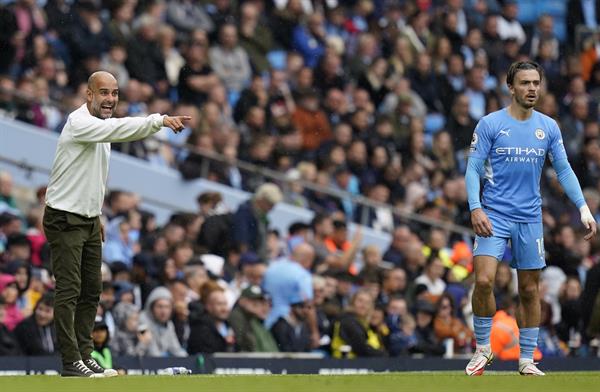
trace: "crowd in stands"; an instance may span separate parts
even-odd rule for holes
[[[114,73],[121,89],[116,116],[138,116],[156,112],[193,116],[190,125],[178,135],[160,131],[155,139],[114,145],[115,149],[146,160],[157,167],[178,168],[185,180],[204,176],[255,195],[233,212],[224,207],[220,194],[206,193],[198,196],[198,212],[176,213],[160,228],[152,214],[142,210],[136,194],[114,190],[107,196],[105,206],[104,285],[94,338],[99,362],[111,355],[183,356],[200,352],[241,351],[320,351],[335,357],[422,355],[442,355],[449,339],[455,353],[469,352],[473,346],[470,303],[472,256],[470,239],[399,218],[389,207],[372,208],[303,188],[301,180],[358,195],[429,218],[470,226],[464,179],[466,155],[477,119],[511,102],[505,82],[508,66],[518,59],[534,59],[545,68],[544,92],[537,109],[558,121],[572,163],[594,217],[600,219],[600,127],[598,123],[600,72],[597,35],[579,42],[574,25],[596,27],[600,20],[592,20],[581,10],[591,2],[570,0],[562,15],[541,14],[533,24],[519,23],[519,3],[509,0],[386,1],[232,0],[75,0],[1,0],[0,13],[0,115],[59,132],[69,112],[84,102],[87,77],[100,68]],[[599,241],[583,242],[576,208],[568,202],[550,166],[542,178],[547,269],[542,273],[543,311],[540,356],[590,355],[600,328],[597,297],[600,284]],[[9,174],[0,174],[0,353],[52,353],[56,346],[51,325],[51,268],[41,225],[44,191],[40,188],[32,205],[16,205]],[[500,355],[515,328],[515,276],[504,262],[498,268],[495,291],[498,308],[495,351]],[[267,213],[281,201],[314,210],[314,220],[292,224],[286,234],[270,229]],[[389,250],[362,245],[360,230],[349,236],[348,227],[353,220],[393,235]],[[234,164],[238,159],[285,173],[289,183],[268,184],[261,174],[244,172]],[[41,336],[35,349],[18,338],[29,328]],[[206,163],[202,150],[224,154],[228,163]],[[564,36],[555,35],[556,17],[567,28]]]

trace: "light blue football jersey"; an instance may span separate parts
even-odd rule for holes
[[[508,110],[505,108],[482,117],[475,129],[470,149],[470,157],[477,158],[485,160],[485,176],[483,182],[482,207],[490,212],[515,222],[542,222],[541,207],[540,178],[547,154],[551,161],[567,159],[560,130],[555,120],[535,110],[527,121],[520,121],[509,115]]]

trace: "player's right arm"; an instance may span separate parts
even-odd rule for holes
[[[481,181],[484,176],[484,164],[489,154],[491,147],[491,140],[489,129],[484,119],[481,119],[474,132],[470,150],[465,178],[469,206],[471,213],[471,220],[475,233],[479,236],[484,237],[488,237],[492,235],[492,225],[487,215],[483,210],[481,206],[480,197]]]

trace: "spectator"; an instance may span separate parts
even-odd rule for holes
[[[298,106],[292,116],[292,121],[299,130],[302,137],[302,146],[304,151],[309,156],[324,142],[332,138],[331,129],[325,113],[319,107],[319,100],[318,93],[313,89],[299,91]]]
[[[358,271],[357,270],[354,261],[362,241],[362,233],[359,228],[356,231],[351,241],[348,238],[348,231],[346,222],[339,220],[333,220],[333,231],[330,237],[326,238],[325,245],[330,254],[338,255],[338,260],[335,266],[329,266],[333,268],[347,270],[356,275]]]
[[[567,13],[566,16],[567,36],[568,40],[568,47],[573,49],[577,47],[578,42],[576,40],[576,27],[580,25],[584,25],[588,28],[596,28],[600,23],[600,3],[597,1],[593,1],[589,2],[584,0],[569,0],[566,6]],[[589,8],[595,11],[595,13],[589,12]]]
[[[185,52],[186,63],[179,73],[178,86],[179,97],[182,102],[194,104],[200,106],[208,99],[208,93],[218,84],[218,78],[209,64],[208,53],[208,39],[205,32],[196,29],[188,42]]]
[[[485,87],[484,83],[485,79],[484,70],[482,67],[475,66],[470,70],[468,71],[467,78],[467,87],[464,94],[468,97],[469,103],[469,115],[474,119],[482,118],[486,112],[486,103],[487,99],[485,93]]]
[[[273,39],[271,31],[261,21],[260,8],[254,3],[248,2],[241,5],[240,16],[240,45],[247,53],[253,68],[257,73],[261,74],[267,72],[270,66],[266,55],[273,49]]]
[[[14,335],[7,327],[5,323],[6,315],[6,304],[4,299],[2,295],[0,295],[0,356],[15,356],[21,354],[21,350],[17,340]]]
[[[133,261],[133,257],[139,246],[133,238],[131,226],[127,218],[119,217],[112,220],[106,228],[106,241],[104,245],[103,254],[104,260],[110,264],[116,262],[124,262],[130,269]]]
[[[515,316],[516,306],[512,298],[505,302],[504,307],[497,311],[492,321],[492,326],[490,336],[490,340],[492,351],[496,357],[502,360],[517,360],[520,354],[519,347],[519,330]],[[540,360],[543,356],[537,347],[534,353],[534,360]]]
[[[399,267],[395,267],[390,270],[386,270],[383,274],[382,281],[382,288],[378,301],[384,304],[389,304],[392,298],[405,295],[409,286],[405,270]]]
[[[324,214],[316,214],[311,223],[311,225],[313,236],[311,243],[315,251],[315,264],[317,265],[321,264],[329,253],[329,250],[325,242],[328,237],[330,237],[333,231],[333,222],[331,218]]]
[[[108,51],[110,42],[110,34],[106,25],[100,17],[101,8],[99,2],[92,0],[80,0],[75,3],[76,12],[71,23],[71,29],[67,37],[74,61],[77,65],[81,65],[84,59],[88,59],[94,56],[98,56]]]
[[[172,90],[177,85],[181,68],[185,65],[185,60],[180,53],[177,44],[177,38],[175,29],[171,26],[166,24],[160,26],[158,33],[158,40],[165,62],[165,69],[168,81]],[[163,112],[167,112],[170,110],[164,110]]]
[[[362,249],[362,257],[364,265],[359,274],[359,278],[363,278],[369,276],[373,277],[379,282],[381,281],[385,273],[382,263],[381,253],[378,247],[374,245],[368,245]]]
[[[538,18],[535,30],[529,40],[530,44],[530,57],[535,58],[539,55],[541,48],[543,42],[547,43],[549,53],[547,58],[553,60],[558,60],[559,56],[560,43],[554,32],[554,20],[552,16],[548,14],[543,14]],[[546,66],[544,70],[548,77]]]
[[[191,320],[190,325],[191,329],[188,344],[188,354],[204,353],[229,352],[237,350],[237,345],[235,332],[227,321],[230,315],[230,312],[224,290],[218,287],[202,296],[203,303],[206,313],[196,320]]]
[[[239,351],[246,352],[277,352],[278,348],[277,343],[270,331],[264,327],[263,322],[266,318],[270,310],[269,299],[259,285],[250,285],[242,291],[239,299],[231,312],[228,320],[234,332]]]
[[[114,2],[109,5],[109,9],[111,18],[108,24],[108,29],[114,43],[120,46],[126,45],[133,35],[132,22],[135,15],[135,8],[137,1],[132,1],[120,0]],[[68,2],[61,0],[56,0],[49,4],[55,3],[53,8],[52,6],[53,13],[57,13],[59,17],[68,18],[68,16],[61,13],[66,9],[68,12]],[[65,30],[60,25],[56,28]],[[66,36],[69,34],[68,30],[64,32]]]
[[[453,350],[455,353],[460,352],[465,352],[470,349],[471,343],[474,337],[474,333],[466,326],[464,322],[457,317],[453,299],[449,294],[443,294],[438,301],[437,309],[433,324],[435,334],[438,340],[443,341],[446,339],[452,339],[453,343]]]
[[[110,334],[106,322],[105,324],[101,318],[96,320],[92,332],[92,338],[94,350],[91,354],[92,358],[101,366],[106,369],[110,369],[113,367],[112,354],[109,344],[110,340]]]
[[[251,76],[251,69],[247,53],[242,47],[238,45],[238,31],[236,26],[232,24],[226,23],[221,26],[219,32],[219,45],[210,48],[209,52],[210,64],[212,68],[224,84],[230,96],[234,96],[237,98],[230,102],[234,103],[243,89],[250,82]]]
[[[152,333],[147,324],[140,324],[140,312],[135,305],[129,303],[121,302],[115,307],[114,312],[115,320],[117,327],[115,335],[110,341],[110,346],[112,353],[116,356],[134,356],[139,357],[149,355],[149,351],[153,337]]]
[[[187,356],[186,352],[181,346],[176,335],[173,323],[171,319],[173,311],[173,299],[171,294],[167,288],[161,286],[154,289],[147,298],[145,307],[140,319],[140,324],[147,325],[149,330],[152,334],[152,338],[147,353],[148,356],[173,357],[182,357]]]
[[[327,279],[319,275],[313,275],[313,281],[314,303],[317,321],[317,324],[320,336],[319,345],[319,349],[329,354],[332,334],[332,319],[326,310],[328,297]]]
[[[277,344],[280,352],[308,352],[311,348],[311,332],[307,320],[312,307],[311,301],[303,301],[290,304],[289,314],[281,317],[275,322],[271,328],[271,332]]]
[[[233,217],[233,235],[235,242],[239,245],[242,252],[252,251],[258,254],[263,260],[267,260],[267,256],[266,239],[268,227],[268,220],[267,215],[283,197],[279,187],[270,183],[265,183],[258,188],[251,199],[240,205]]]
[[[353,296],[351,301],[349,310],[341,316],[340,320],[335,323],[334,328],[332,344],[332,356],[336,358],[375,357],[385,356],[386,354],[377,335],[369,326],[369,320],[374,309],[374,300],[368,292],[363,290],[359,290]]]
[[[514,38],[521,47],[526,41],[526,36],[523,27],[517,19],[518,11],[518,3],[514,0],[503,0],[502,14],[498,19],[498,24],[497,28],[499,37],[504,40],[510,38]]]
[[[560,341],[557,335],[552,322],[552,318],[553,318],[551,305],[542,300],[541,307],[541,313],[540,332],[538,340],[538,347],[543,356],[548,357],[565,357],[568,353],[568,349],[564,342]]]
[[[303,56],[305,64],[309,67],[314,68],[325,51],[325,38],[326,34],[323,15],[320,13],[312,13],[307,17],[305,25],[298,25],[293,32],[293,48]]]
[[[407,245],[410,243],[413,238],[410,228],[407,226],[400,226],[395,228],[394,233],[393,231],[392,241],[389,247],[384,254],[383,257],[384,260],[392,263],[398,267],[402,262],[405,257]]]
[[[264,277],[263,287],[272,299],[272,308],[265,322],[266,327],[270,329],[280,317],[284,317],[290,314],[290,306],[295,303],[302,303],[313,300],[313,295],[312,278],[309,272],[313,264],[315,255],[313,247],[306,243],[296,245],[289,259],[285,258],[272,262],[269,266]]]
[[[54,355],[57,345],[56,334],[53,321],[54,309],[54,295],[51,291],[42,296],[35,306],[33,314],[18,324],[14,331],[15,335],[24,354],[30,356]]]
[[[417,342],[410,350],[411,353],[420,353],[426,356],[441,356],[445,350],[442,344],[438,340],[435,335],[433,325],[433,318],[436,310],[433,304],[426,300],[418,300],[416,304],[416,326],[415,333]]]
[[[111,45],[108,51],[102,56],[101,63],[101,69],[109,72],[114,75],[117,80],[117,85],[124,89],[129,84],[130,76],[125,64],[127,57],[126,48],[124,44],[119,43]]]
[[[31,272],[31,268],[28,263],[18,260],[7,263],[3,271],[14,276],[17,284],[18,294],[17,304],[18,308],[25,318],[26,317],[30,316],[33,312],[35,305],[41,297],[42,293],[30,290]]]
[[[469,112],[470,102],[470,97],[466,94],[462,93],[455,97],[451,112],[446,127],[452,138],[452,141],[456,151],[463,150],[470,146],[471,140],[472,132],[476,124],[474,119]]]
[[[417,277],[414,284],[423,284],[427,286],[427,289],[432,296],[439,297],[444,292],[446,285],[442,278],[445,273],[444,265],[440,258],[437,254],[432,254],[427,260],[423,274]]]
[[[135,22],[135,37],[128,42],[127,49],[127,55],[126,65],[131,77],[139,81],[152,87],[158,94],[162,95],[166,94],[168,87],[164,56],[159,46],[158,39],[158,21],[153,17],[149,15],[143,15]]]
[[[17,304],[18,296],[18,288],[16,280],[13,275],[5,274],[0,274],[0,297],[2,297],[4,301],[3,305],[4,317],[3,323],[9,331],[13,331],[18,324],[24,319],[24,317]]]
[[[389,355],[395,357],[395,356],[408,355],[413,351],[417,343],[416,324],[414,317],[410,314],[408,314],[403,317],[401,322],[396,323],[393,328],[390,328],[391,334],[390,332]]]
[[[185,33],[189,33],[197,29],[210,33],[214,31],[214,26],[213,22],[204,8],[203,4],[194,0],[175,0],[167,3],[167,9],[166,14],[168,23],[172,25],[179,33],[182,37]]]
[[[6,244],[6,249],[4,255],[3,260],[6,264],[17,261],[28,263],[30,262],[31,254],[31,245],[29,241],[25,235],[20,233],[15,233],[8,236]]]

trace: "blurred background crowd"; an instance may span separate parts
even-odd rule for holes
[[[193,116],[192,122],[180,135],[161,131],[148,140],[113,145],[114,149],[147,161],[151,166],[178,169],[184,181],[200,177],[253,193],[252,199],[229,211],[219,193],[198,194],[198,211],[176,213],[161,227],[133,193],[114,189],[107,195],[103,215],[107,232],[104,248],[103,289],[94,336],[98,363],[119,355],[172,356],[228,351],[299,352],[317,351],[334,357],[466,354],[473,348],[470,301],[472,263],[471,238],[404,218],[407,213],[462,226],[470,226],[464,179],[467,149],[477,120],[511,102],[505,81],[507,67],[516,60],[533,59],[545,67],[544,92],[537,109],[559,121],[573,167],[592,213],[600,219],[600,128],[598,122],[600,91],[600,35],[593,33],[600,22],[600,1],[547,2],[500,0],[313,0],[143,0],[0,0],[0,115],[59,132],[69,112],[85,102],[86,81],[91,72],[101,69],[114,73],[121,91],[116,116],[140,116],[156,112]],[[577,209],[569,203],[550,166],[542,178],[547,269],[542,273],[543,311],[539,356],[596,356],[600,323],[598,240],[583,242]],[[0,354],[45,355],[57,351],[52,322],[52,278],[46,241],[41,228],[44,188],[17,192],[8,173],[0,173]],[[518,358],[510,342],[518,332],[515,319],[516,277],[506,263],[499,263],[495,294],[499,310],[492,331],[492,347],[501,359]],[[293,223],[285,233],[270,228],[267,213],[280,201],[315,211],[313,221]],[[362,244],[361,229],[349,233],[354,221],[392,235],[388,250]],[[239,161],[280,172],[285,180],[268,184],[266,175],[239,169]],[[307,183],[347,193],[341,198],[306,187]],[[364,195],[378,204],[368,207],[355,202],[351,195]],[[206,154],[217,153],[222,158],[214,162]],[[512,259],[508,248],[503,261]]]

